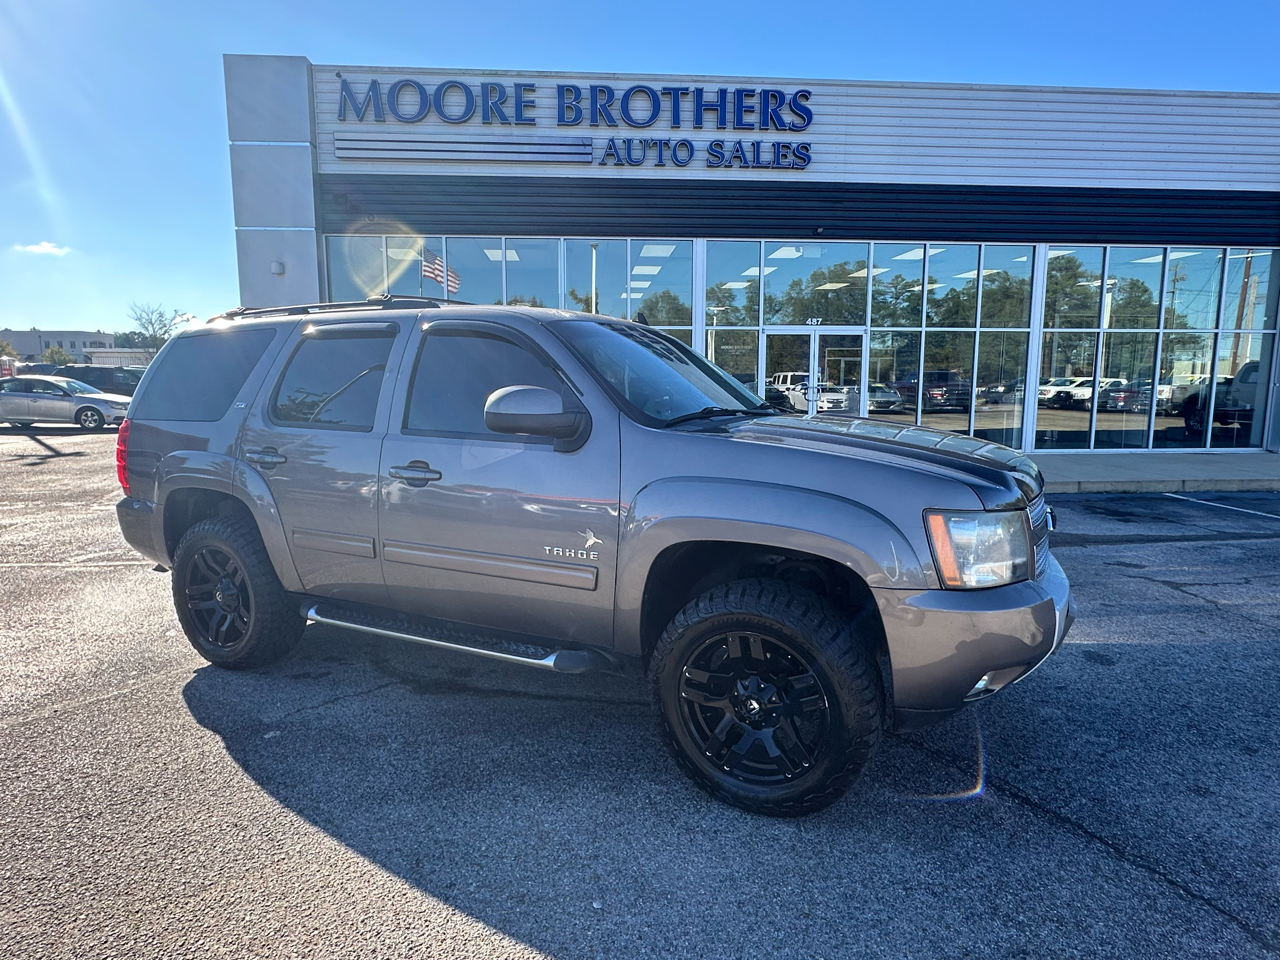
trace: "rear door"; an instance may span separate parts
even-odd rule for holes
[[[317,595],[385,605],[386,597],[377,545],[378,526],[377,499],[379,458],[398,360],[411,324],[379,321],[333,322],[308,326],[291,349],[284,351],[247,419],[238,455],[265,478],[276,504],[299,576],[306,591]]]
[[[19,378],[0,380],[0,421],[12,422],[25,420],[29,419],[30,398],[28,391],[28,381]]]
[[[398,609],[487,627],[602,646],[612,645],[620,467],[618,413],[591,381],[575,384],[541,346],[520,332],[492,323],[436,320],[405,357],[410,376],[402,376],[390,428],[383,445],[380,476],[382,563],[390,598]],[[519,384],[538,386],[584,401],[593,418],[590,436],[578,451],[558,453],[549,439],[495,434],[484,427],[483,406],[494,389]]]

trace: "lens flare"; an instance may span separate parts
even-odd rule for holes
[[[970,710],[969,714],[973,717],[976,743],[976,774],[974,786],[965,790],[948,793],[915,795],[915,799],[927,800],[937,802],[951,802],[966,801],[981,798],[984,793],[986,785],[986,772],[985,749],[980,723],[975,711]]]
[[[46,207],[55,231],[61,231],[62,224],[60,199],[49,176],[47,167],[27,124],[25,118],[14,97],[2,71],[0,71],[0,104],[31,171],[38,194]]]

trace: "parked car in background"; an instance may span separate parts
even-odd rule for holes
[[[0,380],[0,421],[20,426],[26,426],[36,422],[76,423],[84,430],[97,430],[109,423],[119,423],[125,420],[131,397],[101,392],[95,387],[69,378],[48,376],[18,376]]]
[[[57,368],[57,364],[38,362],[20,362],[15,365],[14,376],[27,375],[52,375]]]
[[[989,403],[1017,402],[1023,399],[1025,394],[1025,378],[1020,377],[990,385],[979,391],[980,397]]]
[[[971,404],[971,383],[960,374],[945,370],[925,371],[920,403],[924,412],[948,410],[968,410]],[[896,381],[888,384],[899,392],[907,408],[914,409],[917,402],[918,375],[912,375],[901,381]]]
[[[103,392],[129,396],[133,396],[142,374],[128,367],[84,364],[70,364],[59,367],[53,371],[53,375],[70,378],[97,388]]]
[[[1096,395],[1099,390],[1106,391],[1123,386],[1127,382],[1122,378],[1102,378],[1095,383],[1091,378],[1086,378],[1082,384],[1072,389],[1070,406],[1087,410],[1091,409]]]
[[[867,407],[868,413],[881,412],[901,412],[906,408],[901,393],[883,383],[869,383],[868,388]]]
[[[1239,425],[1252,426],[1255,408],[1261,404],[1265,398],[1260,395],[1260,366],[1258,361],[1249,361],[1241,366],[1234,377],[1219,378],[1215,388],[1212,414],[1214,422],[1226,426]],[[1187,433],[1197,437],[1203,435],[1206,428],[1209,411],[1208,390],[1202,385],[1198,390],[1188,395],[1182,403],[1179,412],[1184,419]]]
[[[1092,378],[1084,377],[1060,377],[1052,379],[1046,384],[1042,384],[1038,389],[1037,401],[1039,406],[1045,406],[1062,408],[1071,406],[1073,402],[1073,389],[1080,387],[1090,387]]]
[[[1098,406],[1099,411],[1145,413],[1151,409],[1151,381],[1136,380],[1115,385],[1101,391],[1099,395]]]

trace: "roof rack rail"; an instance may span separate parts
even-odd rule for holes
[[[207,322],[255,317],[282,316],[298,316],[323,312],[358,309],[391,309],[413,304],[422,307],[439,308],[442,304],[455,305],[470,305],[466,302],[426,296],[408,296],[384,294],[361,301],[338,302],[258,308],[235,307],[211,318]]]

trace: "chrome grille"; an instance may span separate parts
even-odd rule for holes
[[[1050,553],[1049,545],[1048,508],[1042,494],[1028,506],[1028,513],[1031,526],[1031,539],[1034,553],[1035,569],[1035,578],[1040,579],[1047,571]]]

